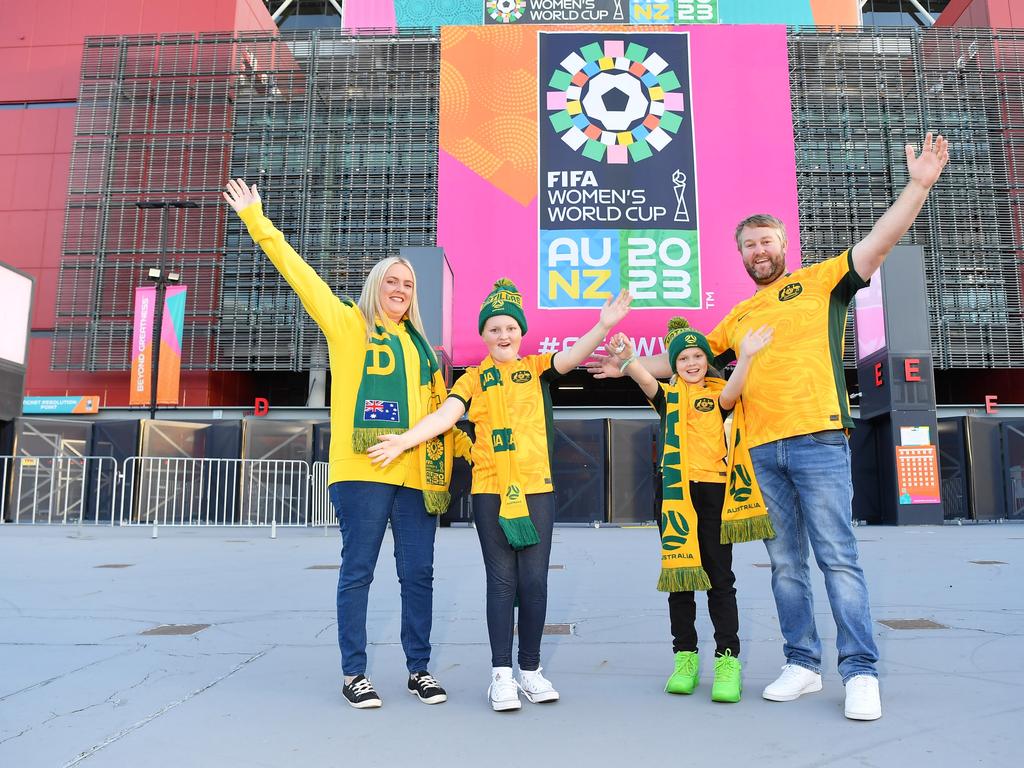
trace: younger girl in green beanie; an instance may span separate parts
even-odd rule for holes
[[[738,619],[732,564],[732,542],[772,536],[771,525],[743,448],[741,394],[753,356],[771,341],[772,331],[764,326],[744,337],[737,366],[728,382],[708,374],[712,354],[706,338],[681,318],[672,318],[665,340],[670,365],[675,374],[669,385],[657,381],[636,359],[631,341],[620,332],[609,341],[608,348],[621,361],[620,367],[638,384],[661,418],[660,438],[662,567],[657,589],[667,591],[676,667],[666,685],[667,693],[691,694],[699,683],[699,667],[694,590],[706,590],[716,643],[715,675],[711,695],[713,701],[739,702],[742,689]],[[728,462],[723,420],[734,408],[734,449]]]
[[[480,308],[478,329],[489,351],[479,366],[469,367],[453,387],[442,406],[401,435],[385,435],[367,453],[383,467],[409,449],[450,429],[466,411],[476,430],[472,451],[474,520],[482,549],[487,581],[487,622],[493,663],[487,697],[495,711],[520,709],[519,689],[533,703],[556,701],[560,695],[540,671],[540,643],[546,616],[548,569],[555,509],[551,467],[552,433],[550,382],[583,363],[611,329],[627,315],[631,298],[626,291],[604,303],[598,323],[567,351],[519,357],[520,344],[527,329],[522,297],[510,280],[498,280]],[[514,605],[518,595],[519,679],[513,678],[512,661]]]

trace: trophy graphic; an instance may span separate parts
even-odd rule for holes
[[[672,181],[674,188],[674,192],[677,202],[677,206],[674,218],[675,222],[689,222],[690,220],[684,197],[686,185],[686,176],[682,171],[677,169],[672,175]]]
[[[623,21],[625,18],[623,8],[622,6],[623,0],[614,0],[615,4],[615,9],[613,19],[615,21]]]

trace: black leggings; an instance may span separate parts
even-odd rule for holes
[[[526,495],[530,517],[539,535],[540,543],[518,551],[512,550],[499,523],[500,496],[496,494],[474,494],[472,498],[475,524],[480,541],[485,566],[487,586],[486,612],[493,667],[511,667],[514,624],[514,606],[518,594],[518,623],[519,647],[518,658],[520,669],[530,671],[537,670],[540,665],[540,644],[546,617],[547,585],[555,506],[554,492]]]
[[[707,593],[708,609],[715,631],[716,655],[723,655],[727,649],[735,656],[739,657],[738,616],[734,574],[732,570],[732,544],[720,544],[721,512],[725,490],[725,483],[699,482],[691,481],[690,486],[691,498],[697,511],[698,522],[697,529],[701,561],[712,586]],[[693,591],[668,593],[668,601],[674,652],[699,650],[696,628],[696,605]]]

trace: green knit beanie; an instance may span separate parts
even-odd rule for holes
[[[478,332],[482,334],[486,321],[491,317],[499,315],[511,316],[519,325],[524,336],[527,331],[527,324],[522,304],[522,297],[515,285],[508,278],[501,278],[494,283],[494,287],[481,306],[479,317],[479,327]]]
[[[705,336],[691,327],[687,320],[682,317],[674,317],[669,320],[668,326],[669,330],[664,339],[672,372],[676,371],[676,361],[681,352],[690,348],[697,348],[702,350],[707,357],[709,366],[714,358],[707,340]]]

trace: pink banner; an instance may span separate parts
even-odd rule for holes
[[[153,328],[156,287],[137,287],[135,294],[133,339],[131,350],[132,354],[130,370],[130,405],[150,405]]]
[[[511,277],[523,294],[530,327],[521,354],[561,350],[596,323],[597,309],[540,309],[539,302],[537,125],[549,116],[538,114],[537,34],[546,28],[534,27],[459,27],[442,29],[441,149],[439,155],[439,202],[438,245],[444,248],[455,275],[454,330],[454,364],[476,364],[486,352],[477,332],[478,308],[496,278]],[[799,267],[799,226],[785,28],[781,26],[696,26],[673,28],[689,34],[690,108],[693,125],[699,229],[700,309],[635,309],[618,328],[634,338],[641,354],[661,352],[667,318],[683,313],[696,328],[709,332],[734,304],[754,292],[733,240],[736,222],[753,213],[772,213],[785,221],[791,238],[786,261],[791,269]],[[620,28],[627,45],[630,33],[644,28]],[[600,27],[602,35],[617,28]],[[658,163],[656,154],[646,163]]]
[[[181,353],[181,344],[187,288],[183,286],[170,286],[166,290],[161,332],[160,355],[157,389],[157,403],[163,405],[174,405],[178,403],[180,387]],[[130,370],[130,405],[149,405],[151,401],[152,362],[154,325],[156,298],[156,287],[152,286],[136,287],[134,314],[134,322]]]

